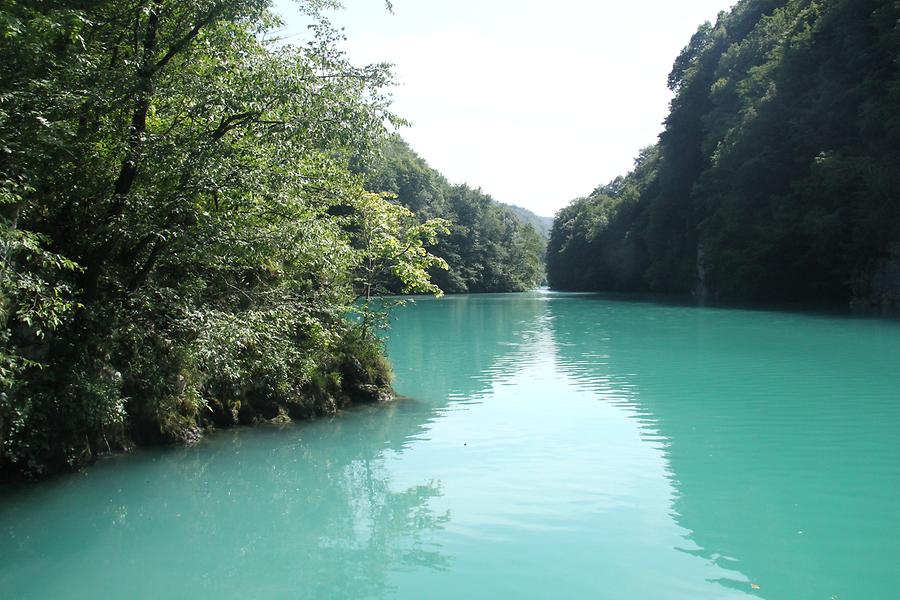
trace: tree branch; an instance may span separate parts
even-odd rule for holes
[[[256,111],[248,111],[243,113],[239,113],[222,119],[216,130],[212,132],[211,137],[213,141],[217,141],[223,137],[230,131],[239,126],[251,120],[260,116],[260,113]]]
[[[190,31],[181,38],[172,44],[168,50],[156,63],[154,67],[154,71],[158,71],[164,67],[178,54],[184,50],[199,34],[201,30],[211,24],[222,11],[222,6],[218,5],[213,8],[201,19],[195,25]]]

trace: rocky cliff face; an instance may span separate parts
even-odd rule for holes
[[[900,309],[900,245],[896,243],[890,256],[876,262],[872,268],[866,272],[860,273],[854,281],[854,297],[853,304],[858,307],[873,307],[893,310]]]
[[[702,242],[697,245],[696,272],[697,278],[693,290],[693,296],[703,303],[709,300],[708,276],[709,270],[708,260],[705,248]]]

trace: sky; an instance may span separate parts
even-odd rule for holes
[[[392,0],[393,14],[386,10],[384,0],[343,0],[344,9],[326,13],[334,25],[345,29],[344,50],[355,63],[393,62],[397,86],[392,89],[394,111],[412,124],[399,132],[421,156],[453,182],[478,187],[501,202],[522,206],[540,215],[550,216],[575,198],[589,194],[595,187],[629,171],[640,149],[656,142],[672,96],[665,84],[673,61],[700,24],[732,6],[734,0],[419,0]],[[291,0],[274,0],[287,25],[281,35],[299,43],[306,35],[306,22]]]

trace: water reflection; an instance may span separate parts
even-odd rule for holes
[[[538,293],[425,300],[399,311],[388,341],[404,401],[349,412],[337,418],[280,429],[245,430],[217,435],[193,449],[144,452],[103,463],[83,474],[0,497],[0,596],[19,598],[76,597],[445,598],[770,598],[876,598],[897,596],[893,562],[900,553],[900,329],[894,324],[809,315],[705,309],[587,296]]]
[[[396,370],[398,389],[402,394],[426,403],[433,408],[442,408],[454,401],[478,401],[498,381],[513,378],[541,355],[533,342],[544,327],[543,321],[548,297],[542,294],[517,294],[512,303],[508,294],[487,294],[478,296],[452,296],[439,299],[425,298],[417,300],[414,305],[397,311],[389,334],[388,349]]]
[[[893,322],[852,320],[813,315],[747,312],[659,305],[650,306],[599,298],[576,305],[552,305],[560,368],[603,397],[611,385],[623,390],[622,399],[633,406],[643,427],[660,436],[674,492],[672,513],[695,546],[684,550],[734,573],[716,580],[726,588],[746,590],[748,579],[761,587],[756,593],[767,598],[872,598],[889,596],[900,554],[900,510],[896,501],[900,490],[900,358],[900,331]]]
[[[387,576],[390,569],[408,567],[447,568],[451,562],[438,545],[420,541],[424,533],[441,529],[450,516],[430,510],[428,502],[442,493],[438,482],[425,481],[399,490],[394,487],[384,457],[385,448],[398,447],[420,429],[420,415],[391,407],[358,411],[338,419],[283,429],[221,433],[196,448],[162,452],[151,451],[96,466],[86,473],[7,496],[0,505],[0,586],[6,598],[97,597],[245,597],[350,598],[391,596]]]
[[[723,577],[726,572],[678,549],[699,550],[670,516],[675,496],[661,438],[632,399],[637,392],[626,373],[605,367],[617,359],[609,350],[577,335],[565,335],[569,310],[586,299],[550,294],[539,294],[509,298],[466,298],[448,306],[445,301],[422,303],[403,315],[392,332],[392,355],[397,363],[425,373],[437,364],[446,369],[442,375],[400,378],[401,391],[445,406],[447,399],[466,398],[467,403],[451,402],[403,459],[407,469],[439,471],[447,494],[433,504],[453,506],[453,517],[443,537],[454,559],[453,593],[433,597],[594,597],[603,589],[620,598],[694,598],[710,594],[708,578]],[[406,339],[419,337],[441,325],[441,343],[407,352]],[[402,593],[422,578],[395,578]],[[745,594],[737,590],[717,597],[738,597]],[[467,352],[473,336],[481,342]],[[610,336],[598,327],[600,342]],[[477,326],[467,326],[470,313]]]

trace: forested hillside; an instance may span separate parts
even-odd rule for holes
[[[459,188],[446,198],[448,210],[423,210],[421,217],[365,188],[364,179],[393,122],[384,93],[391,76],[385,65],[354,66],[336,48],[340,37],[319,14],[320,1],[298,2],[312,24],[307,45],[287,46],[272,33],[279,25],[266,0],[103,0],[89,3],[17,2],[0,5],[0,390],[0,477],[37,475],[78,466],[98,454],[140,443],[195,439],[204,428],[332,412],[349,401],[382,399],[390,390],[390,373],[365,300],[388,284],[402,292],[438,292],[427,273],[444,262],[429,252],[449,223],[427,217],[451,212],[459,222],[447,247],[459,253],[483,252],[486,259],[453,272],[455,288],[519,289],[534,275],[518,273],[510,238],[530,252],[521,235],[476,192]],[[465,240],[467,230],[479,232],[475,248]]]
[[[506,206],[513,212],[522,223],[531,225],[543,240],[547,240],[553,223],[553,218],[541,216],[529,210],[519,206],[506,204]]]
[[[579,290],[645,290],[697,294],[713,298],[758,301],[850,301],[881,304],[900,303],[900,107],[900,6],[892,0],[741,0],[714,24],[703,24],[676,60],[668,82],[675,95],[658,144],[642,152],[633,171],[560,211],[554,223],[548,254],[548,276],[552,287]]]
[[[394,195],[396,201],[424,219],[441,218],[449,221],[450,235],[441,236],[435,245],[428,247],[432,252],[446,261],[449,269],[432,269],[432,277],[441,289],[449,293],[522,291],[539,285],[544,278],[543,255],[546,242],[527,220],[525,213],[517,213],[514,208],[497,202],[479,190],[463,185],[451,185],[444,176],[432,168],[396,134],[384,144],[380,156],[367,175],[367,188],[374,192],[388,192]]]

